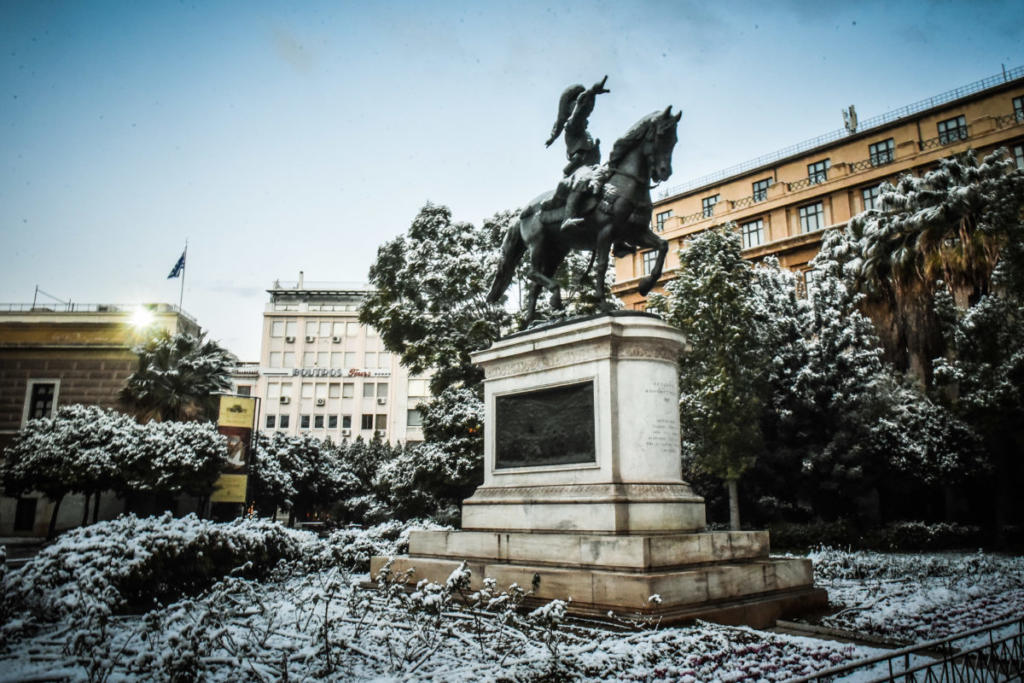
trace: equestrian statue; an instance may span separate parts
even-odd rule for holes
[[[546,145],[550,146],[564,132],[569,163],[563,171],[563,179],[555,189],[536,198],[524,209],[504,237],[501,260],[487,298],[490,303],[496,303],[508,288],[525,253],[529,251],[527,277],[531,282],[523,328],[534,320],[538,296],[544,288],[550,292],[552,309],[563,309],[560,287],[553,277],[570,250],[591,251],[591,264],[595,263],[594,284],[597,301],[604,301],[605,279],[611,253],[620,258],[641,249],[657,249],[657,258],[651,271],[638,285],[639,292],[644,296],[653,288],[661,274],[669,244],[651,230],[651,188],[671,176],[671,156],[677,140],[676,127],[683,113],[671,114],[671,107],[645,116],[614,144],[606,164],[601,165],[599,141],[590,136],[587,125],[597,95],[607,93],[606,77],[590,88],[574,85],[565,90],[560,99],[558,117]]]

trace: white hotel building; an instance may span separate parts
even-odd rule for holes
[[[330,438],[335,442],[360,436],[368,440],[377,435],[391,443],[422,441],[423,437],[417,404],[429,400],[427,377],[411,377],[396,356],[387,352],[375,330],[358,322],[358,310],[368,291],[367,287],[325,282],[305,282],[301,271],[298,282],[275,281],[264,313],[259,371],[255,394],[261,399],[259,428],[265,432],[308,433],[319,438]]]

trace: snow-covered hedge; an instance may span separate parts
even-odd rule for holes
[[[359,572],[369,571],[370,557],[376,556],[393,557],[408,552],[409,531],[420,529],[450,529],[427,520],[413,520],[408,522],[389,521],[365,529],[355,528],[345,528],[332,533],[323,541],[321,549],[313,556],[307,559],[324,568],[333,566]]]
[[[832,522],[816,522],[801,524],[778,524],[770,526],[772,547],[777,549],[803,552],[820,546],[904,552],[938,550],[972,550],[984,545],[986,538],[981,528],[976,526],[942,522],[932,523],[917,521],[897,522],[873,529],[860,529],[849,521],[839,520]]]
[[[43,550],[23,567],[10,573],[5,582],[4,601],[17,604],[43,620],[90,612],[121,613],[145,610],[201,591],[231,572],[250,577],[262,577],[280,561],[302,559],[317,541],[313,534],[289,529],[277,523],[261,520],[244,519],[229,523],[215,523],[190,515],[180,519],[167,514],[160,517],[140,518],[130,515],[71,531]]]

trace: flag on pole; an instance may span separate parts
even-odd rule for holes
[[[173,267],[167,279],[171,279],[179,277],[184,269],[186,254],[184,250],[182,254]]]

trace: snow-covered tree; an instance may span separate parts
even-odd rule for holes
[[[230,389],[229,372],[238,359],[214,341],[205,339],[205,335],[176,334],[172,336],[162,331],[133,350],[139,357],[138,369],[129,377],[121,394],[122,401],[144,419],[169,420],[202,420],[215,418],[218,399],[216,395]]]
[[[865,309],[877,323],[887,350],[899,369],[910,369],[927,382],[931,379],[931,360],[943,354],[943,342],[934,308],[934,296],[941,287],[951,294],[962,309],[990,291],[993,271],[1004,255],[1021,257],[1021,213],[1024,206],[1024,172],[1017,169],[1004,150],[998,150],[978,162],[974,152],[939,161],[939,167],[920,177],[905,175],[894,185],[882,184],[878,207],[851,218],[842,238],[823,245],[825,257],[842,262],[856,289],[866,293]]]
[[[498,215],[478,228],[468,223],[454,223],[449,208],[428,203],[415,218],[407,233],[383,244],[369,273],[369,280],[375,291],[365,301],[360,311],[360,321],[378,328],[386,349],[399,355],[403,364],[416,374],[432,369],[431,392],[437,395],[447,387],[460,384],[471,386],[483,380],[481,370],[470,361],[470,353],[488,346],[510,324],[511,316],[503,307],[488,304],[485,299],[490,279],[495,271],[500,252],[500,239],[509,215]]]
[[[755,300],[752,293],[753,274],[751,265],[741,257],[740,239],[735,231],[728,226],[705,232],[690,242],[690,247],[680,252],[679,275],[665,286],[666,294],[651,296],[649,310],[657,312],[683,332],[688,341],[680,359],[680,412],[684,458],[725,481],[729,492],[731,527],[739,529],[738,480],[764,450],[760,420],[768,385],[767,376],[770,357],[765,357],[756,326],[751,324],[756,315]]]
[[[947,356],[935,360],[935,383],[939,389],[938,395],[977,432],[983,441],[992,475],[990,489],[994,493],[995,531],[1000,536],[1009,516],[1012,492],[1024,479],[1024,463],[1019,455],[1024,451],[1024,318],[1024,301],[1009,287],[1002,291],[986,294],[974,305],[965,310],[955,305],[952,297],[944,293],[939,293],[937,306],[949,352]]]
[[[227,441],[211,422],[152,422],[139,426],[137,443],[124,463],[127,491],[152,492],[172,497],[181,493],[203,498],[210,494],[227,461]]]

